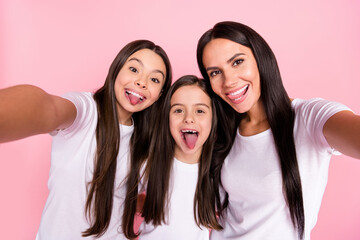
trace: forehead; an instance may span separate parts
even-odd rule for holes
[[[191,105],[200,103],[204,103],[210,107],[212,105],[210,104],[211,100],[210,98],[199,86],[195,85],[192,85],[188,86],[183,86],[176,90],[171,98],[171,105],[180,103],[183,104],[187,104]]]
[[[149,49],[140,49],[128,57],[127,62],[133,62],[139,60],[139,63],[149,70],[159,70],[166,74],[166,67],[164,62],[160,55]]]
[[[211,65],[217,65],[218,62],[222,62],[227,61],[236,54],[238,53],[242,53],[248,56],[253,57],[254,57],[252,52],[250,48],[233,41],[227,39],[221,38],[217,38],[212,40],[208,43],[206,45],[203,52],[203,62],[205,66],[206,67]]]

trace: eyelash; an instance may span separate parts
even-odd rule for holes
[[[217,70],[215,71],[210,72],[209,76],[210,74],[210,77],[214,77],[220,73],[220,70]]]
[[[136,68],[132,67],[129,67],[129,70],[135,73],[136,72],[138,72]]]
[[[160,83],[160,81],[156,78],[151,78],[151,82],[152,81],[155,83]]]
[[[240,64],[245,60],[243,59],[238,59],[233,62],[233,66],[236,66]]]
[[[129,67],[129,70],[135,73],[139,72],[138,71],[135,67]],[[150,78],[152,82],[153,81],[155,83],[159,83],[161,82],[157,79],[159,78]]]
[[[175,108],[174,113],[183,113],[183,110],[181,109],[176,109]],[[201,114],[205,113],[205,111],[200,109],[195,111],[197,112],[195,113]]]
[[[210,71],[209,77],[211,77],[209,78],[214,77],[220,73],[222,72],[220,70],[216,70],[211,72]],[[244,59],[237,59],[233,62],[232,66],[237,66],[243,62],[244,62]]]

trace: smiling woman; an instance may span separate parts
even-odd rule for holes
[[[147,146],[150,140],[158,105],[157,100],[161,101],[162,92],[166,93],[170,86],[172,74],[169,60],[163,49],[150,41],[144,40],[129,42],[118,54],[111,65],[104,85],[94,93],[86,92],[76,92],[68,93],[61,97],[50,95],[37,87],[25,85],[16,86],[0,90],[0,142],[10,141],[41,133],[50,133],[53,137],[51,167],[49,179],[49,195],[42,216],[36,239],[87,239],[91,236],[101,239],[127,239],[118,230],[121,226],[121,221],[126,188],[124,181],[127,175],[128,165],[133,161],[145,158],[148,153]]]
[[[247,47],[227,39],[218,38],[211,41],[205,46],[203,55],[204,63],[208,75],[210,80],[213,91],[234,108],[237,112],[242,113],[247,112],[256,103],[260,96],[260,77],[256,60],[250,48]]]
[[[356,115],[347,107],[341,104],[318,98],[308,100],[290,99],[283,85],[275,56],[265,40],[256,32],[244,24],[233,22],[220,22],[203,34],[198,43],[197,52],[198,65],[205,80],[209,82],[223,107],[229,106],[238,117],[230,120],[236,127],[229,127],[229,118],[219,114],[219,122],[224,128],[228,137],[228,157],[214,161],[212,171],[214,189],[219,189],[216,196],[221,225],[225,230],[211,232],[211,239],[310,239],[310,234],[316,222],[327,180],[330,158],[336,150],[355,158],[360,158],[360,116]]]

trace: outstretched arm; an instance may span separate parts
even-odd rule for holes
[[[48,133],[56,129],[63,128],[70,126],[76,117],[76,108],[71,102],[63,98],[49,94],[37,87],[29,85],[20,85],[0,90],[0,143],[24,138],[35,134]]]
[[[331,147],[339,151],[348,156],[360,159],[360,116],[355,114],[350,111],[342,111],[335,114],[327,120],[325,124],[323,129],[323,133],[327,141]]]

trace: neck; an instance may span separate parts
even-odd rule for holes
[[[199,161],[201,154],[201,149],[193,153],[186,153],[182,151],[177,147],[175,147],[174,157],[180,161],[188,164],[192,164],[199,163]]]
[[[257,134],[266,130],[270,128],[265,111],[264,107],[261,101],[258,101],[249,111],[244,114],[244,118],[241,121],[239,125],[239,130],[241,135],[245,136],[249,136]]]
[[[132,119],[132,117],[133,113],[131,112],[126,111],[126,110],[119,106],[118,105],[117,110],[119,124],[130,126],[133,124]]]
[[[131,117],[133,115],[129,115],[131,116],[127,118],[122,118],[121,120],[119,116],[118,118],[119,120],[119,124],[123,125],[130,126],[133,124],[133,121]]]

